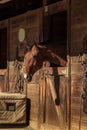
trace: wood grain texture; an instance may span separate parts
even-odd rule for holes
[[[84,102],[84,105],[87,104],[87,101],[86,101],[82,101],[81,95],[83,91],[83,67],[77,60],[79,52],[84,52],[84,46],[83,48],[84,41],[84,37],[86,37],[87,31],[87,15],[86,17],[87,12],[86,7],[87,9],[87,1],[85,0],[81,1],[83,0],[72,0],[71,3],[71,8],[72,6],[71,11],[71,57],[72,61],[71,66],[72,70],[71,68],[71,130],[79,130],[77,129],[86,130],[87,128],[87,123],[84,122],[87,122],[87,114],[83,112],[83,102]],[[81,115],[81,119],[80,117]]]

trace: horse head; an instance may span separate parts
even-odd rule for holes
[[[29,80],[27,81],[31,81],[33,74],[43,66],[43,62],[46,61],[50,61],[48,62],[52,63],[62,66],[66,66],[66,61],[62,58],[53,52],[45,46],[37,45],[35,42],[34,44],[31,49],[31,50],[26,53],[24,59],[24,78],[27,79]]]
[[[32,76],[35,72],[37,63],[37,59],[39,52],[39,50],[37,44],[34,43],[34,44],[31,49],[31,50],[26,53],[24,57],[24,77],[27,81],[28,78],[28,81],[31,81]]]

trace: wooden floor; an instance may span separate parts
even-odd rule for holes
[[[31,126],[23,127],[9,127],[11,126],[5,127],[6,126],[0,127],[0,130],[68,130],[66,129],[59,129],[58,127],[50,125],[49,126],[47,125],[43,125],[39,128],[35,126],[37,125],[34,126],[34,124],[31,128]]]
[[[16,127],[12,127],[14,128],[10,127],[1,127],[0,130],[35,130],[31,127],[29,125],[28,127],[22,127],[24,128],[17,127],[19,128]]]

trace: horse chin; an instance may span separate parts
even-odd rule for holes
[[[32,76],[28,74],[24,74],[24,79],[29,82],[32,80]]]

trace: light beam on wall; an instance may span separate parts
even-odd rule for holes
[[[0,0],[0,4],[3,4],[10,1],[12,0]]]

